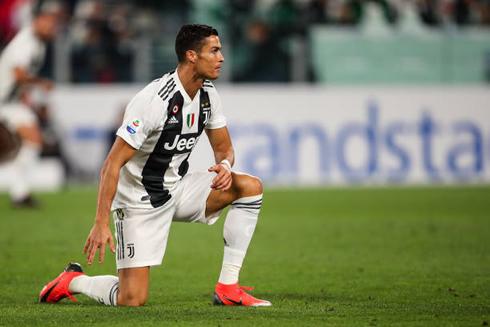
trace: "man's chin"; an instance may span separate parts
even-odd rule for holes
[[[209,80],[215,80],[219,78],[220,72],[221,71],[217,71],[213,72],[214,73],[208,75],[206,78]]]

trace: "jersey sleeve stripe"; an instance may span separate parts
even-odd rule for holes
[[[161,97],[164,101],[167,100],[167,99],[175,88],[176,84],[173,84]]]
[[[159,96],[163,96],[161,95],[173,84],[175,84],[175,82],[173,78],[172,78],[164,85],[166,86],[162,87],[158,93]]]

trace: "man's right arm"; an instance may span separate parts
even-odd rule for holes
[[[110,230],[109,225],[111,206],[113,200],[116,193],[120,169],[130,160],[137,150],[132,147],[125,141],[118,136],[113,146],[104,163],[101,173],[98,192],[97,209],[94,225],[87,239],[83,253],[87,255],[87,263],[91,265],[96,255],[97,249],[99,249],[99,263],[103,263],[106,245],[108,242],[112,252],[115,253],[114,239]]]
[[[34,76],[24,69],[18,66],[14,68],[14,76],[16,84],[23,85],[34,85],[38,86],[43,89],[48,91],[52,89],[53,88],[53,84],[50,80]]]

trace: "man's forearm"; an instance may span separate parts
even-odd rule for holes
[[[50,83],[50,81],[46,79],[35,76],[29,73],[23,69],[18,67],[14,69],[15,80],[17,84],[23,85],[34,84],[41,84]]]
[[[120,168],[116,167],[112,164],[110,160],[107,159],[101,172],[101,178],[99,184],[97,206],[96,216],[94,224],[99,225],[109,225],[109,221],[112,202],[114,198],[117,189],[117,185],[119,174]]]
[[[229,148],[228,150],[215,152],[215,157],[216,163],[220,164],[223,160],[227,160],[230,164],[231,166],[230,168],[234,165],[235,155],[234,157],[234,152],[233,148]]]

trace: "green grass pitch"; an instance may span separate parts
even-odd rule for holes
[[[82,263],[88,275],[115,274],[114,254],[108,255],[104,264],[86,265],[82,253],[84,242],[93,222],[96,200],[96,189],[71,189],[62,192],[38,194],[44,205],[41,211],[21,211],[9,209],[7,194],[0,194],[1,231],[0,236],[0,326],[7,326],[337,326],[482,326],[490,323],[490,187],[469,188],[390,188],[266,190],[261,216],[241,274],[241,285],[256,287],[252,295],[272,301],[273,308],[217,307],[212,305],[212,294],[219,275],[223,245],[222,234],[223,217],[213,226],[173,223],[166,255],[162,266],[152,269],[149,298],[145,308],[106,307],[80,294],[76,304],[66,299],[57,304],[37,304],[38,293],[45,284],[58,275],[69,261]]]

